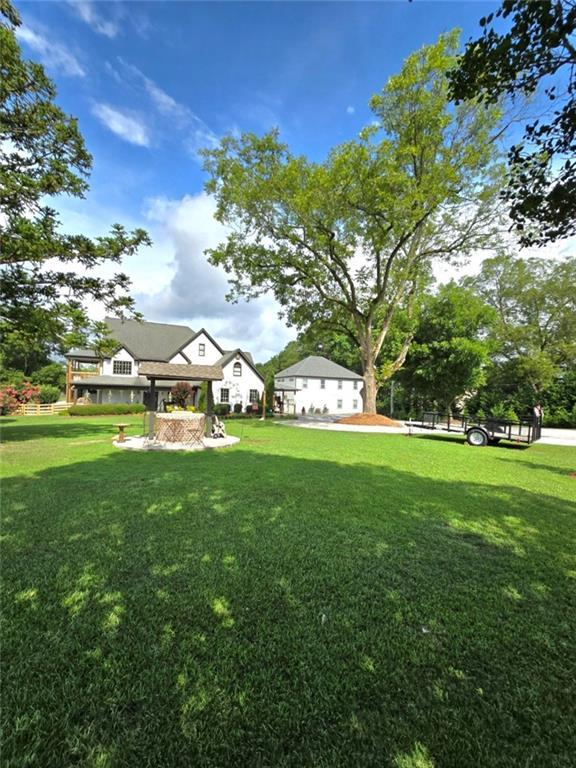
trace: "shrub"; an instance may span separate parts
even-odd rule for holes
[[[242,404],[240,403],[235,403],[233,407],[233,410],[234,414],[241,414],[242,412]]]
[[[214,414],[218,416],[225,416],[229,414],[231,409],[230,404],[226,403],[219,403],[214,406]]]
[[[59,387],[50,385],[51,384],[40,385],[40,393],[39,391],[40,402],[45,404],[54,403],[59,400],[61,391]]]
[[[543,419],[543,423],[545,427],[566,428],[576,427],[576,404],[570,413],[566,408],[562,407],[552,410],[548,414],[544,410]]]
[[[188,382],[180,381],[173,386],[171,390],[171,397],[174,404],[183,408],[185,408],[188,400],[194,395],[194,389]]]
[[[30,382],[25,382],[17,386],[7,386],[0,388],[0,414],[3,415],[16,411],[20,405],[32,402],[40,402],[40,388],[31,384]]]
[[[37,371],[33,373],[31,379],[34,384],[41,385],[49,385],[58,388],[59,392],[63,391],[65,387],[66,377],[66,370],[64,365],[55,362],[47,365],[41,368]]]
[[[113,415],[145,413],[146,409],[143,404],[133,403],[135,404],[99,404],[77,405],[72,406],[68,411],[69,416]]]

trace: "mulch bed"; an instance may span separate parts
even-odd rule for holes
[[[380,414],[365,414],[363,413],[341,418],[335,423],[365,426],[385,426],[402,428],[403,424]]]

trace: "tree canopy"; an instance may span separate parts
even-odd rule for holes
[[[511,147],[509,154],[510,179],[503,195],[510,205],[510,213],[523,245],[539,245],[576,233],[576,43],[574,35],[576,28],[576,5],[573,0],[539,0],[533,3],[522,0],[505,0],[498,11],[480,20],[483,31],[482,38],[468,42],[457,68],[450,73],[453,97],[457,100],[482,100],[492,104],[504,94],[532,96],[540,86],[550,106],[548,113],[526,126],[523,141]],[[510,29],[505,33],[495,32],[494,23],[497,19],[510,20]]]
[[[39,357],[51,349],[82,341],[90,327],[85,305],[86,298],[96,300],[113,313],[132,312],[135,305],[127,293],[130,282],[126,274],[119,272],[110,278],[97,277],[97,267],[110,262],[118,264],[150,241],[144,229],[128,232],[121,224],[114,224],[109,233],[95,239],[62,233],[57,213],[49,204],[49,199],[59,195],[83,197],[88,188],[87,180],[92,161],[79,130],[76,119],[64,113],[55,102],[57,89],[39,64],[23,59],[14,31],[21,21],[14,8],[4,0],[0,8],[0,203],[1,302],[0,335],[9,340],[12,352],[16,348],[35,350]]]
[[[464,282],[498,313],[494,333],[502,371],[515,380],[518,388],[526,385],[531,389],[533,397],[537,397],[561,369],[567,370],[576,367],[576,257],[557,261],[534,258],[525,259],[502,255],[483,262],[479,275]]]
[[[399,381],[412,390],[414,394],[446,411],[451,410],[457,399],[478,389],[485,381],[491,353],[494,345],[489,333],[496,319],[496,311],[471,290],[451,282],[440,287],[436,294],[428,297],[424,305],[405,365],[399,376]]]
[[[364,377],[364,411],[375,412],[377,360],[400,312],[408,319],[404,338],[385,368],[388,377],[403,364],[413,333],[412,320],[417,299],[429,279],[431,260],[459,258],[486,244],[499,230],[496,196],[501,177],[493,131],[500,117],[497,109],[466,103],[454,108],[449,105],[446,72],[454,65],[458,41],[457,33],[451,33],[409,56],[403,67],[370,102],[376,120],[356,138],[334,148],[323,163],[293,155],[275,130],[262,136],[225,137],[217,148],[204,151],[208,190],[217,200],[216,218],[232,229],[226,241],[208,253],[211,263],[224,266],[231,280],[231,298],[249,298],[270,292],[278,299],[287,322],[301,329],[324,326],[348,335],[359,350]]]

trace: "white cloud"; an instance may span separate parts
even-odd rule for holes
[[[79,18],[91,27],[96,32],[110,38],[115,38],[120,30],[120,26],[118,22],[104,19],[95,8],[91,0],[67,0],[68,4],[74,11]]]
[[[355,114],[355,109],[352,105],[348,105],[346,109],[346,113],[349,115],[351,115]]]
[[[171,96],[156,83],[135,66],[118,57],[118,61],[124,76],[107,61],[106,65],[107,69],[117,82],[128,82],[144,90],[154,106],[158,115],[170,121],[170,127],[176,128],[182,132],[184,147],[193,158],[197,159],[199,150],[205,147],[215,147],[218,143],[219,139],[216,133],[196,114],[187,106],[179,102]]]
[[[139,146],[150,147],[151,143],[150,132],[140,116],[110,106],[106,104],[97,102],[93,104],[92,109],[93,114],[112,132],[124,140]]]
[[[49,40],[41,34],[32,30],[29,26],[16,28],[16,34],[17,38],[28,46],[38,54],[42,63],[49,68],[71,77],[85,77],[86,73],[74,55],[66,48],[58,43]]]
[[[167,281],[161,289],[148,293],[140,292],[135,295],[138,308],[148,320],[182,323],[197,329],[203,326],[226,348],[241,347],[251,352],[257,360],[263,361],[280,351],[295,334],[278,319],[279,307],[272,297],[263,297],[251,302],[228,303],[225,298],[229,288],[225,272],[209,264],[203,251],[214,246],[226,238],[227,229],[214,219],[215,200],[203,192],[195,196],[188,196],[176,201],[160,198],[149,201],[147,215],[157,232],[152,234],[160,259],[166,262],[171,254],[171,266]]]

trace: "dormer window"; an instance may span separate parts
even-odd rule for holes
[[[205,343],[199,343],[198,349],[198,353],[201,357],[205,356]]]
[[[233,366],[233,375],[236,377],[240,377],[242,374],[242,366],[240,362],[235,362]]]
[[[116,360],[113,363],[113,375],[132,375],[132,361]]]

